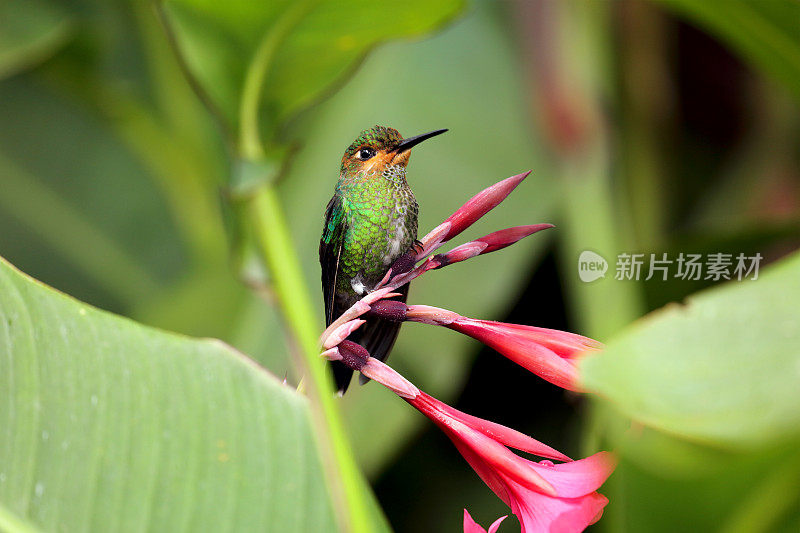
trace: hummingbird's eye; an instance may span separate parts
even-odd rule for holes
[[[376,152],[372,148],[364,147],[359,150],[357,154],[357,158],[363,161],[365,161],[375,156]]]

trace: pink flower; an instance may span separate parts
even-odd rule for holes
[[[604,483],[616,465],[609,452],[599,452],[585,459],[570,461],[562,454],[538,442],[505,427],[464,414],[420,391],[419,395],[407,401],[440,427],[451,440],[461,454],[493,492],[507,504],[520,521],[523,533],[548,532],[579,532],[599,519],[608,499],[595,491]],[[511,452],[507,445],[539,456],[568,461],[557,465],[547,460],[536,462],[525,459]]]
[[[488,532],[474,521],[468,511],[464,509],[463,525],[464,533],[495,533],[497,530],[500,524],[507,516],[502,516],[489,526]]]
[[[448,310],[424,305],[407,305],[403,302],[387,300],[372,303],[369,312],[388,320],[397,321],[412,321],[443,326],[467,335],[487,345],[511,360],[553,384],[569,390],[581,391],[577,362],[583,352],[599,350],[603,345],[592,339],[568,332],[544,328],[468,318]]]
[[[487,345],[511,360],[553,384],[569,390],[582,391],[577,367],[579,354],[600,349],[602,345],[592,339],[568,332],[531,326],[472,319],[461,317],[446,325],[446,327],[465,334]]]
[[[325,351],[324,356],[330,359],[338,360],[389,388],[440,427],[451,440],[457,449],[481,478],[512,510],[522,524],[522,532],[570,532],[581,531],[599,518],[608,500],[596,492],[614,469],[614,461],[606,451],[575,462],[562,453],[524,434],[499,424],[463,413],[421,391],[389,366],[370,356],[366,349],[346,339],[336,346]],[[556,464],[548,460],[535,462],[516,455],[509,447],[541,457],[565,462]]]

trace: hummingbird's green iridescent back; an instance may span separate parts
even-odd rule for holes
[[[396,259],[407,252],[413,245],[417,236],[418,204],[406,180],[406,169],[411,147],[443,130],[404,140],[395,129],[375,125],[360,134],[345,152],[334,194],[328,206],[319,249],[326,311],[326,324],[330,323],[380,282]],[[399,331],[399,324],[371,318],[349,338],[363,345],[373,357],[385,359]],[[333,365],[341,392],[346,388],[352,372],[343,365]],[[408,289],[407,285],[401,289],[403,301]]]

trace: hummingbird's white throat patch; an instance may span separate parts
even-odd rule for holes
[[[361,274],[356,275],[351,281],[351,286],[355,293],[359,295],[363,295],[366,291],[366,287],[363,282]]]

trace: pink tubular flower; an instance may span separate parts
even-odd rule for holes
[[[442,242],[446,242],[459,234],[503,201],[530,173],[530,171],[507,178],[485,189],[470,199],[444,222],[452,224]]]
[[[603,484],[614,468],[614,461],[606,451],[575,462],[562,453],[526,435],[502,425],[463,413],[421,391],[389,366],[370,356],[366,349],[350,341],[345,340],[323,353],[326,358],[338,360],[392,390],[442,429],[462,455],[491,490],[508,505],[521,522],[523,533],[562,531],[571,532],[581,531],[599,518],[608,500],[595,491]],[[508,448],[563,462],[559,464],[546,460],[537,463],[519,456]]]
[[[577,363],[581,353],[600,349],[602,345],[592,339],[568,332],[531,326],[472,319],[444,309],[423,305],[407,305],[401,301],[377,301],[369,308],[371,313],[393,321],[412,321],[443,326],[467,335],[487,345],[521,366],[550,382],[567,390],[582,391],[578,372]]]
[[[457,236],[498,205],[529,175],[530,171],[509,177],[486,188],[474,196],[466,202],[441,224],[429,232],[426,236],[421,239],[421,251],[416,255],[417,260],[421,260],[444,243]]]
[[[544,457],[565,461],[565,456],[537,442],[538,446],[530,446],[525,435],[523,443],[509,438],[507,432],[514,431],[492,423],[492,430],[478,424],[475,420],[487,423],[456,410],[420,391],[418,396],[407,401],[440,427],[451,440],[462,455],[491,490],[509,506],[522,525],[522,533],[551,532],[574,532],[581,531],[599,519],[608,499],[595,491],[604,483],[615,467],[613,457],[607,452],[599,452],[585,459],[555,464],[550,461],[533,462],[514,454],[505,446],[510,446]]]
[[[569,390],[582,391],[576,363],[581,353],[600,349],[602,345],[593,339],[562,331],[530,326],[473,319],[462,317],[446,325],[450,329],[463,333],[487,345],[511,360],[553,384]]]
[[[483,528],[474,521],[468,511],[464,508],[463,525],[464,533],[495,533],[501,523],[507,516],[503,516],[499,518],[493,523],[489,527],[488,531]]]

